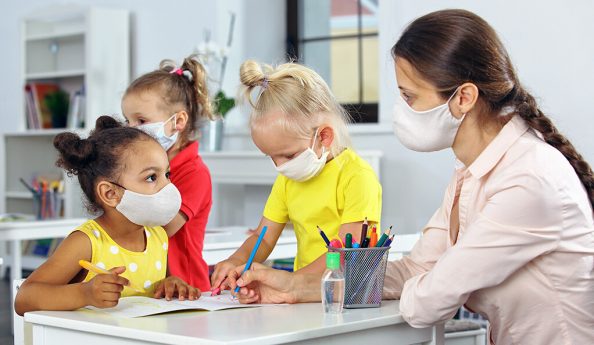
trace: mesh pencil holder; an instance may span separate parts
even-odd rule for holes
[[[345,286],[344,307],[350,309],[380,307],[381,304],[385,273],[388,259],[389,247],[357,248],[337,248],[329,247],[329,252],[338,252],[341,256],[341,267],[345,276]]]

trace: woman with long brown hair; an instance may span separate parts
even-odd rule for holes
[[[506,51],[494,30],[480,17],[465,10],[443,10],[420,17],[408,26],[392,50],[400,96],[396,102],[394,117],[394,131],[404,146],[417,151],[436,151],[452,147],[457,159],[456,170],[440,207],[423,230],[423,235],[409,256],[388,265],[383,297],[401,299],[400,308],[405,319],[414,327],[426,327],[450,319],[462,305],[485,316],[491,323],[491,343],[500,344],[594,344],[594,178],[590,166],[538,107],[533,96],[522,87]],[[319,279],[312,276],[282,273],[258,267],[239,279],[241,301],[311,301],[320,299]]]

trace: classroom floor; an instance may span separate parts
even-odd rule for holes
[[[7,345],[13,345],[13,338],[11,328],[12,307],[10,299],[11,289],[10,284],[8,279],[0,279],[0,344]]]

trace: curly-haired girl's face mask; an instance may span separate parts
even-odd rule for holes
[[[177,188],[171,183],[169,183],[156,193],[152,194],[143,194],[131,191],[115,182],[110,182],[113,184],[124,189],[124,194],[116,208],[121,213],[129,220],[135,224],[143,226],[162,226],[168,224],[175,216],[179,212],[181,205],[181,196]]]

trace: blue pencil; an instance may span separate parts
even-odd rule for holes
[[[248,270],[249,270],[252,264],[254,258],[260,245],[265,234],[267,230],[267,226],[264,226],[262,229],[260,234],[247,262],[242,273],[242,275]],[[233,292],[238,293],[240,289],[238,285]]]

